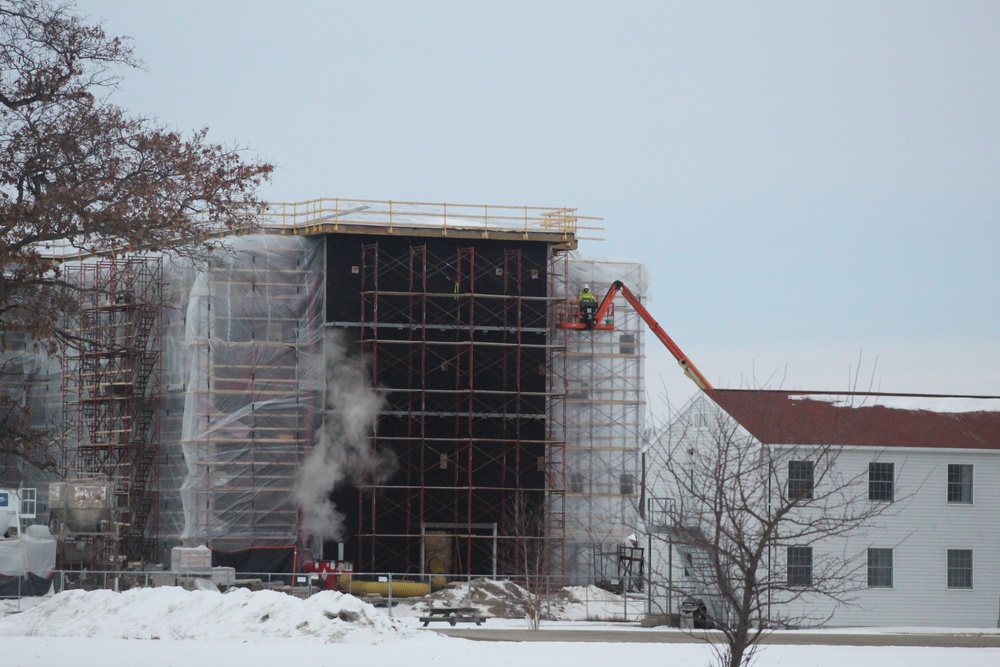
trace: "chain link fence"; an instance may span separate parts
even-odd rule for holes
[[[49,578],[35,577],[31,579],[7,577],[0,591],[0,608],[7,613],[21,612],[37,603],[45,594],[76,590],[106,590],[119,592],[164,586],[179,586],[191,590],[226,590],[233,588],[276,591],[304,599],[326,590],[351,594],[384,610],[390,616],[418,616],[436,607],[471,607],[491,618],[523,619],[531,610],[537,610],[542,620],[634,622],[643,618],[649,609],[647,595],[639,590],[625,592],[604,589],[596,586],[562,586],[562,577],[508,577],[488,578],[470,575],[436,575],[413,576],[394,573],[371,573],[355,572],[279,574],[271,573],[236,573],[226,568],[215,568],[209,572],[57,570]]]

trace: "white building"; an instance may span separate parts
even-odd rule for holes
[[[826,564],[844,563],[841,602],[807,592],[771,618],[798,618],[829,626],[929,626],[998,627],[1000,618],[1000,397],[919,396],[856,393],[844,394],[754,390],[711,390],[694,398],[675,419],[668,435],[674,455],[693,461],[708,448],[720,429],[728,429],[727,438],[749,438],[773,470],[745,511],[769,507],[765,500],[796,489],[810,500],[834,482],[849,488],[860,511],[876,506],[882,513],[845,537],[786,543],[778,537],[761,564],[762,575],[783,585],[800,581],[805,590]],[[653,512],[646,517],[650,535],[653,609],[677,611],[685,596],[704,598],[714,616],[727,613],[707,568],[709,555],[685,542],[684,531],[692,528],[690,500],[657,466],[657,451],[650,452],[646,484]],[[835,462],[829,471],[817,459],[833,452]],[[804,501],[803,512],[818,512]]]

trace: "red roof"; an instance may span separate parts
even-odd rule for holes
[[[763,444],[872,446],[877,447],[920,447],[1000,449],[1000,397],[940,396],[900,394],[806,392],[713,389],[705,393]]]

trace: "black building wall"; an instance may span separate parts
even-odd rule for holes
[[[327,236],[327,323],[355,340],[358,353],[370,364],[372,381],[386,397],[371,445],[391,457],[395,464],[373,472],[364,483],[335,490],[337,507],[347,515],[346,557],[361,571],[420,572],[429,567],[421,561],[421,526],[440,533],[449,553],[433,565],[455,573],[489,574],[494,564],[492,535],[486,525],[496,523],[499,531],[497,566],[499,570],[515,568],[521,541],[541,534],[541,525],[528,525],[521,519],[527,508],[541,508],[545,486],[547,321],[547,270],[550,247],[543,242],[343,234]]]

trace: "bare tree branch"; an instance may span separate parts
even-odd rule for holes
[[[162,250],[205,262],[223,235],[254,229],[265,206],[256,193],[272,172],[272,164],[245,159],[246,148],[211,143],[204,127],[185,136],[146,118],[133,116],[108,101],[119,80],[118,69],[139,67],[127,39],[107,35],[102,27],[74,14],[75,5],[47,0],[0,0],[0,347],[11,335],[24,336],[54,352],[60,346],[79,343],[59,325],[73,318],[81,287],[63,281],[58,255],[61,249],[84,256]],[[0,425],[0,438],[11,455],[21,451],[34,462],[21,422],[13,412]]]
[[[838,427],[847,428],[847,424],[834,425],[826,445],[772,445],[760,442],[708,397],[703,394],[664,427],[649,452],[650,486],[675,499],[675,510],[666,523],[667,529],[652,536],[699,557],[704,586],[718,602],[712,608],[712,620],[727,642],[716,647],[718,664],[733,667],[750,664],[763,634],[770,628],[815,625],[827,620],[812,602],[822,598],[849,605],[865,582],[866,552],[850,552],[847,538],[878,521],[894,504],[869,502],[867,470],[854,471],[839,462],[847,448],[836,444]],[[752,407],[759,424],[776,418],[765,392],[757,392],[758,402]],[[799,570],[783,565],[788,554],[808,555],[808,563]],[[672,582],[672,595],[691,595],[691,582]],[[801,479],[790,477],[790,470],[804,471]]]

